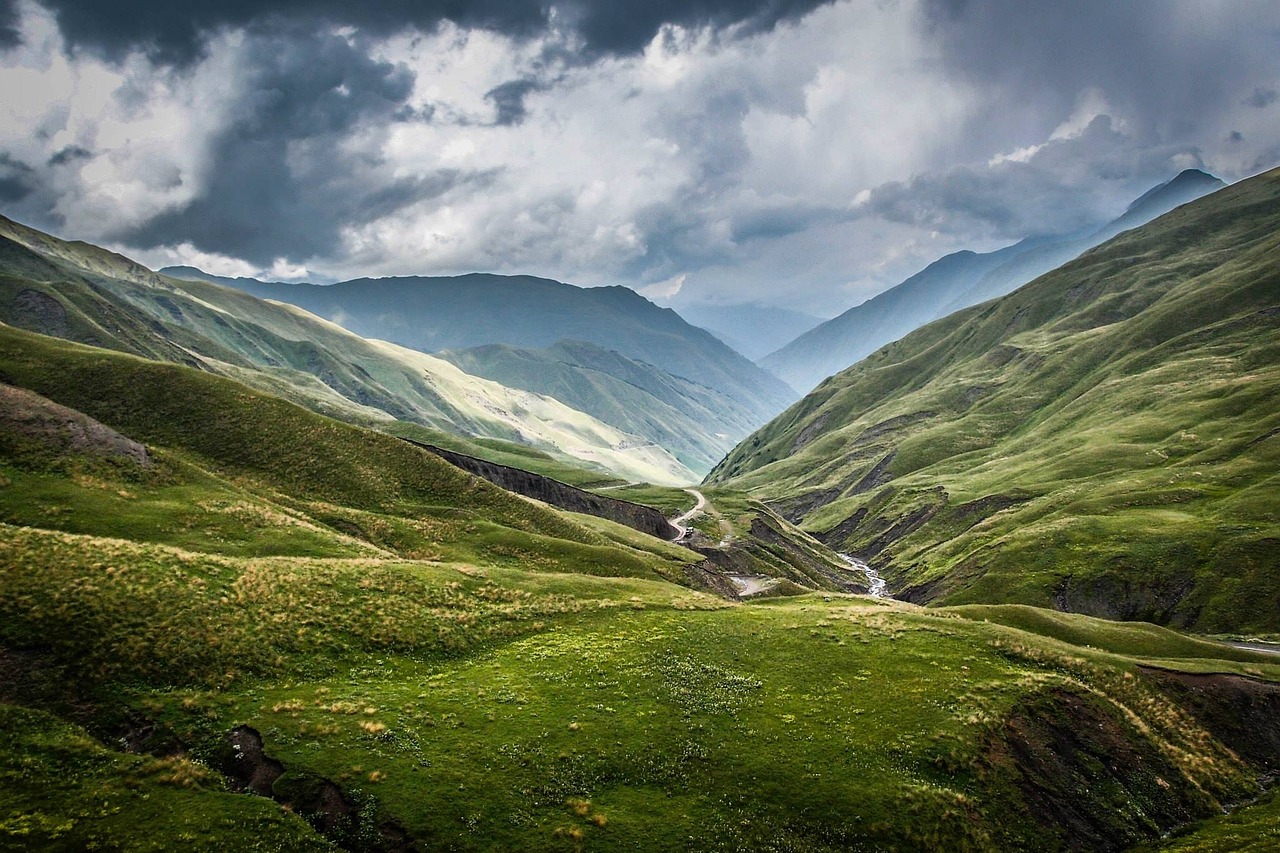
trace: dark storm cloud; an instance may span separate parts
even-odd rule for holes
[[[1245,95],[1236,88],[1253,79],[1257,68],[1272,65],[1278,45],[1275,31],[1256,24],[1273,16],[1270,0],[1245,0],[1224,4],[1170,3],[1165,0],[1076,0],[1070,3],[1029,3],[1024,0],[927,0],[928,35],[940,46],[943,64],[957,78],[1001,95],[992,115],[978,117],[961,134],[967,141],[966,156],[997,147],[997,140],[1014,135],[1030,142],[1042,137],[1062,115],[1069,114],[1080,93],[1092,89],[1104,92],[1111,105],[1131,121],[1130,134],[1168,139],[1191,134],[1210,125]]]
[[[744,33],[767,31],[783,21],[802,17],[829,0],[681,0],[579,0],[569,6],[576,7],[577,28],[594,50],[623,53],[637,50],[650,40],[662,24],[729,26],[740,24]]]
[[[18,23],[19,18],[16,0],[0,0],[0,50],[15,46],[21,42]]]
[[[79,160],[87,159],[93,156],[91,151],[79,146],[68,146],[56,152],[48,161],[48,165],[53,166],[60,166]]]
[[[504,126],[519,125],[525,118],[527,113],[524,102],[525,97],[532,92],[542,89],[545,85],[533,80],[521,79],[503,83],[486,93],[485,98],[494,104],[496,113],[495,124]]]
[[[485,27],[515,36],[529,35],[548,27],[551,5],[543,0],[247,0],[221,0],[205,3],[180,3],[169,0],[42,0],[56,15],[64,35],[74,44],[95,48],[116,57],[133,48],[143,47],[159,60],[181,64],[200,56],[205,35],[220,28],[289,21],[354,26],[369,34],[383,35],[410,27],[428,29],[445,19],[466,27]],[[567,23],[584,38],[589,54],[634,52],[647,43],[664,23],[741,27],[744,32],[767,30],[783,20],[802,16],[828,0],[573,0],[556,6],[558,24]],[[0,46],[15,39],[16,0],[0,0]]]
[[[15,202],[23,200],[36,189],[36,177],[33,169],[25,163],[12,157],[7,152],[0,152],[0,201],[7,202]]]
[[[885,219],[951,234],[983,233],[1007,239],[1018,239],[1028,235],[1065,233],[1098,226],[1121,211],[1113,207],[1118,200],[1128,200],[1169,177],[1174,157],[1197,159],[1194,149],[1175,145],[1135,149],[1113,127],[1109,116],[1098,116],[1078,136],[1050,141],[1023,160],[1008,160],[980,168],[966,166],[917,176],[908,181],[887,183],[873,190],[862,210]]]
[[[252,37],[245,65],[251,70],[250,94],[236,105],[230,127],[217,138],[208,168],[210,177],[200,196],[185,208],[164,214],[135,229],[113,235],[133,246],[148,247],[192,241],[200,250],[240,257],[268,267],[278,257],[303,258],[334,251],[342,226],[385,216],[415,202],[436,197],[461,184],[489,181],[489,176],[448,171],[398,180],[380,171],[378,158],[343,152],[342,143],[355,129],[392,122],[412,88],[412,77],[402,68],[372,59],[357,46],[337,36],[297,36]]]
[[[1274,89],[1257,87],[1251,95],[1242,101],[1242,105],[1252,107],[1258,109],[1262,109],[1274,103],[1280,96]]]
[[[734,243],[742,243],[756,239],[774,239],[795,234],[825,223],[844,221],[851,218],[848,209],[797,203],[783,205],[773,205],[759,209],[743,211],[734,216],[731,225]]]

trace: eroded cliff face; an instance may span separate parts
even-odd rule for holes
[[[605,518],[668,541],[676,539],[680,532],[656,509],[591,493],[550,478],[520,469],[494,463],[427,444],[406,439],[460,468],[508,490],[566,510]]]

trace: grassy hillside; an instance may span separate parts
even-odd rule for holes
[[[238,290],[204,282],[180,281],[158,275],[125,258],[82,243],[66,243],[0,217],[0,320],[20,327],[89,344],[188,365],[228,376],[332,416],[356,423],[387,426],[397,419],[449,432],[525,444],[629,479],[674,483],[693,481],[695,475],[654,443],[601,422],[558,401],[467,374],[448,362],[394,345],[366,340],[292,306],[268,303]]]
[[[915,599],[949,603],[1014,602],[1219,631],[1275,631],[1280,624],[1279,494],[1280,372],[1280,172],[1274,171],[1228,188],[1118,237],[1012,294],[933,323],[834,377],[738,447],[708,478],[766,497],[832,546],[865,557],[890,578],[890,586]]]
[[[550,396],[623,431],[649,439],[669,451],[691,470],[705,475],[739,440],[761,423],[752,411],[731,397],[695,381],[678,378],[659,369],[586,342],[564,340],[546,349],[533,350],[493,345],[438,354],[470,374],[491,379],[502,384]]]
[[[337,561],[223,558],[5,527],[0,642],[25,651],[9,697],[88,719],[101,741],[29,711],[1,715],[13,734],[0,759],[20,768],[48,753],[101,757],[64,760],[64,770],[0,774],[0,832],[11,842],[33,827],[69,844],[125,842],[141,824],[157,842],[215,835],[230,847],[269,828],[282,847],[316,838],[283,814],[266,828],[260,798],[218,799],[224,788],[254,783],[350,849],[389,849],[388,838],[453,849],[899,849],[1096,849],[1156,837],[1161,829],[1217,813],[1221,803],[1253,796],[1255,768],[1230,751],[1205,724],[1166,697],[1131,659],[1057,643],[1003,626],[853,598],[804,598],[736,608],[652,581],[529,574],[516,570],[371,560]],[[164,755],[181,743],[190,763],[154,766],[104,746],[117,736]],[[1037,763],[1078,726],[1084,733],[1056,767]],[[1214,667],[1280,678],[1276,665],[1204,661]],[[178,813],[167,822],[154,817],[155,801],[130,792],[159,791]],[[121,790],[101,813],[98,804],[104,782]],[[328,785],[342,793],[338,811],[319,794]]]
[[[152,458],[146,467],[129,458],[103,458],[84,449],[59,449],[48,426],[35,433],[1,417],[0,516],[7,523],[145,541],[222,554],[481,560],[497,565],[544,566],[547,570],[683,578],[681,565],[662,550],[622,545],[559,514],[464,474],[432,455],[394,437],[337,422],[217,376],[0,327],[0,377],[145,444]]]

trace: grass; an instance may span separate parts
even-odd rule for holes
[[[1160,629],[1017,607],[934,609],[827,592],[740,604],[678,586],[695,555],[599,519],[559,513],[477,481],[395,437],[331,420],[222,378],[0,327],[0,377],[70,406],[149,446],[150,466],[49,445],[7,428],[0,440],[0,849],[327,849],[376,849],[398,830],[426,849],[617,850],[1059,849],[1072,843],[1072,819],[1127,845],[1257,796],[1257,768],[1162,689],[1150,666],[1280,682],[1280,663]],[[747,493],[712,488],[702,530],[734,541],[721,555],[731,568],[819,582],[804,573],[830,556]],[[228,776],[247,753],[229,737],[249,725],[284,772],[267,786],[278,800],[229,793]],[[604,491],[657,504],[673,515],[693,504],[684,490],[647,486]],[[1267,835],[1268,804],[1197,832]],[[330,784],[351,814],[328,822],[314,807]],[[1149,507],[1151,529],[1177,521],[1178,507]],[[1227,496],[1241,505],[1268,503],[1245,488]],[[946,518],[953,532],[965,524],[959,509]]]
[[[550,347],[538,350],[495,345],[445,352],[440,355],[473,375],[482,376],[506,385],[549,395],[633,435],[641,436],[663,447],[702,477],[739,439],[771,413],[698,383],[674,376],[642,361],[634,361],[615,352],[581,341],[561,341]]]
[[[1123,623],[1019,605],[966,605],[945,609],[971,619],[1000,624],[1074,645],[1140,658],[1181,659],[1205,659],[1254,663],[1265,663],[1275,660],[1274,656],[1253,652],[1198,638],[1146,623]]]
[[[118,849],[122,843],[137,851],[200,850],[324,851],[334,849],[301,820],[268,800],[226,792],[221,775],[190,759],[128,755],[103,747],[83,730],[43,712],[0,704],[0,835],[3,849],[62,850]]]
[[[816,595],[737,606],[660,581],[404,560],[226,556],[44,530],[0,526],[0,649],[8,649],[6,692],[64,714],[86,714],[104,739],[121,720],[146,720],[206,767],[224,767],[227,732],[245,724],[262,733],[267,754],[285,764],[280,796],[328,778],[365,814],[395,823],[421,842],[456,849],[732,849],[781,847],[821,850],[860,844],[884,848],[1005,849],[1058,843],[1051,828],[1005,816],[1021,809],[1015,772],[992,756],[1009,716],[1064,696],[1137,715],[1145,739],[1181,774],[1171,780],[1200,813],[1249,794],[1254,773],[1141,676],[1134,659],[1103,649],[1099,637],[1139,636],[1142,656],[1188,656],[1186,638],[1169,631],[1106,633],[1096,620],[1053,614],[1018,613],[1022,625],[1059,624],[1056,634],[1096,640],[1090,648],[950,612],[838,595]],[[0,807],[0,828],[61,827],[74,817],[68,838],[119,844],[144,824],[158,846],[211,838],[237,839],[280,811],[263,800],[219,794],[215,779],[162,795],[204,798],[196,805],[121,795],[118,822],[100,822],[87,805],[102,784],[148,794],[154,760],[122,755],[47,717],[18,716],[8,761],[26,762],[47,748],[101,752],[100,763],[20,776],[21,797]],[[1204,663],[1280,680],[1277,664],[1200,660]],[[155,800],[184,815],[167,823],[146,810]],[[247,803],[259,810],[230,827],[223,814]],[[285,850],[288,824],[263,838]],[[1148,790],[1133,782],[1126,795],[1143,804]]]
[[[873,561],[896,589],[942,604],[1007,602],[1074,610],[1112,618],[1145,620],[1213,633],[1275,632],[1280,626],[1280,507],[1278,503],[1280,342],[1275,333],[1280,176],[1275,171],[1233,186],[1117,238],[1012,294],[928,325],[820,385],[813,393],[741,444],[707,480],[762,496],[835,546]]]
[[[0,514],[8,522],[103,536],[118,536],[223,554],[317,556],[400,556],[422,559],[480,560],[565,571],[658,577],[679,570],[657,551],[615,546],[609,538],[562,515],[485,483],[396,438],[337,422],[215,376],[2,328],[0,332],[0,370],[12,381],[76,409],[149,446],[157,464],[149,470],[71,455],[52,459],[29,442],[10,436],[0,445]]]
[[[1037,823],[997,821],[1013,783],[987,757],[1002,721],[1020,705],[1060,688],[1134,708],[1177,758],[1181,744],[1197,744],[1182,772],[1217,797],[1241,796],[1249,788],[1249,771],[1139,678],[1130,660],[951,614],[828,594],[739,607],[659,582],[388,561],[217,557],[48,532],[7,528],[0,619],[5,647],[36,649],[43,668],[29,678],[107,690],[189,746],[194,757],[216,767],[228,730],[245,723],[262,732],[268,752],[298,778],[333,779],[373,813],[394,818],[411,836],[453,848],[568,849],[580,840],[599,849],[794,847],[817,850],[851,844],[964,849],[1026,845],[1052,838]],[[1262,664],[1257,671],[1278,679],[1280,667]]]
[[[401,421],[369,423],[372,428],[503,465],[533,472],[584,489],[612,488],[626,485],[627,481],[612,473],[596,467],[589,467],[584,463],[572,464],[532,447],[498,439],[465,437]]]
[[[1258,803],[1228,815],[1204,821],[1189,832],[1177,836],[1160,846],[1144,846],[1136,850],[1152,853],[1157,850],[1173,853],[1266,853],[1280,847],[1280,800],[1270,794]]]

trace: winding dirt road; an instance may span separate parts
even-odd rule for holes
[[[703,511],[707,503],[705,496],[699,490],[692,488],[688,488],[684,490],[697,499],[694,507],[677,517],[670,520],[671,525],[676,528],[679,533],[675,541],[680,541],[688,535],[690,528],[687,524],[692,518]]]

